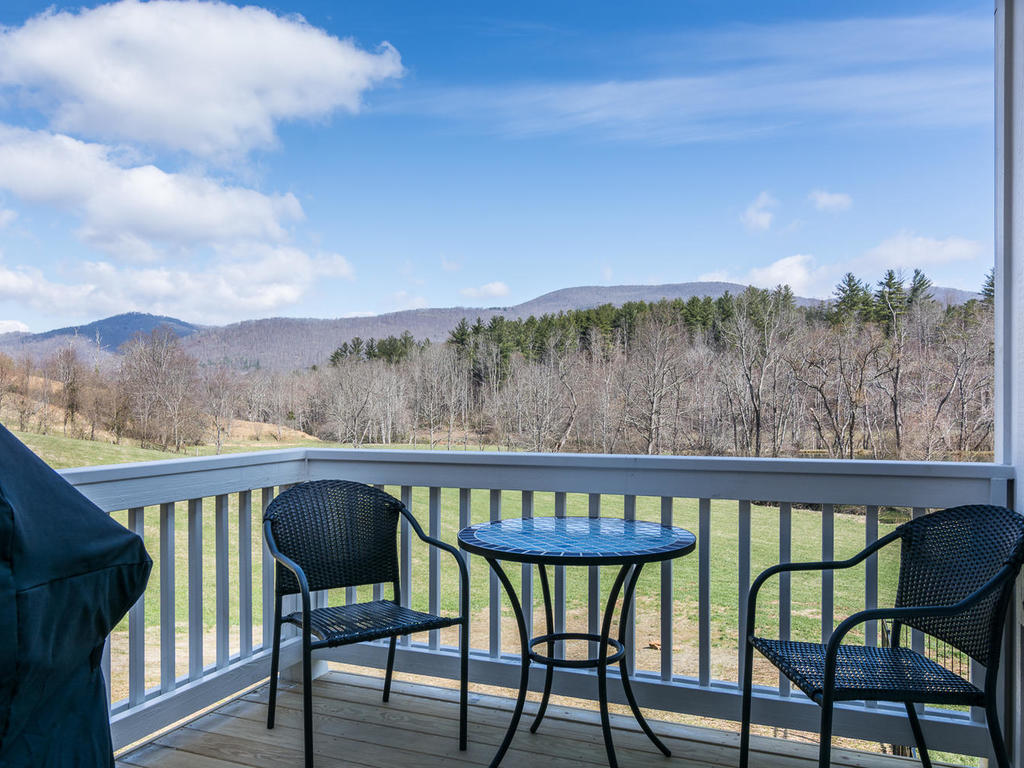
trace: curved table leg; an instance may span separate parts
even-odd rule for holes
[[[486,558],[490,566],[497,576],[508,596],[516,619],[520,636],[521,648],[521,676],[519,690],[512,718],[505,736],[498,750],[490,764],[490,768],[496,768],[500,763],[509,747],[519,723],[523,711],[529,679],[529,670],[531,661],[529,655],[529,640],[521,604],[512,584],[496,559]]]
[[[540,576],[545,609],[546,633],[550,635],[553,631],[553,616],[549,583],[545,564],[538,564]],[[535,733],[542,721],[546,712],[552,684],[554,666],[547,664],[543,694],[539,708],[530,729],[530,733]],[[547,654],[549,658],[554,657],[554,642],[548,642],[547,647]]]
[[[602,728],[609,764],[610,768],[617,768],[617,761],[612,738],[608,708],[607,691],[607,670],[608,664],[602,663],[597,666],[598,682],[598,691]],[[608,646],[607,641],[610,635],[612,620],[619,594],[627,574],[632,566],[624,564],[619,571],[610,592],[603,619],[601,635],[601,645],[598,651],[603,657],[606,653]]]
[[[625,655],[620,661],[620,675],[626,697],[635,718],[645,733],[650,739],[666,757],[671,756],[671,752],[656,735],[648,724],[639,707],[632,690]],[[627,628],[632,599],[643,564],[636,564],[629,579],[624,596],[623,608],[620,614],[619,641],[625,645]]]

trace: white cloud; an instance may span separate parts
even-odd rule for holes
[[[495,281],[476,287],[466,287],[459,292],[465,297],[474,299],[493,298],[504,296],[509,293],[509,287],[504,283],[499,281]]]
[[[715,270],[715,271],[704,273],[698,276],[696,280],[703,282],[727,282],[733,279],[726,270]]]
[[[126,167],[116,162],[114,149],[105,145],[83,142],[67,136],[0,125],[0,186],[26,201],[47,204],[72,212],[81,218],[80,236],[90,244],[112,255],[138,261],[155,260],[159,255],[158,245],[184,247],[234,242],[245,239],[282,243],[288,236],[286,224],[303,218],[302,208],[293,194],[267,195],[250,189],[228,185],[207,177],[186,173],[168,173],[152,165]]]
[[[672,75],[628,80],[574,81],[418,90],[393,94],[387,109],[453,118],[494,133],[519,137],[581,132],[606,140],[674,144],[756,137],[804,125],[819,133],[823,126],[897,125],[914,127],[984,125],[992,115],[991,17],[977,16],[932,16],[782,23],[773,25],[741,25],[701,31],[699,35],[653,38],[633,42],[640,56],[656,60],[656,71]],[[620,46],[608,59],[623,55]],[[708,59],[717,59],[709,73]]]
[[[778,201],[766,191],[762,191],[740,216],[741,221],[748,229],[753,230],[765,231],[771,227],[774,216],[772,209],[778,207]]]
[[[425,297],[413,294],[403,289],[392,294],[393,309],[397,311],[405,310],[426,308],[429,304]]]
[[[905,231],[888,238],[878,245],[867,251],[862,259],[858,260],[863,268],[876,269],[908,269],[917,268],[926,269],[931,266],[974,260],[982,254],[983,247],[980,242],[956,236],[940,239],[921,236]]]
[[[832,284],[832,270],[826,266],[818,266],[814,256],[807,254],[795,254],[775,261],[765,267],[751,269],[744,281],[761,288],[773,288],[779,285],[789,285],[796,295],[813,296],[826,295]]]
[[[14,221],[17,217],[17,213],[13,210],[0,208],[0,229],[2,229]]]
[[[925,237],[903,232],[891,237],[859,256],[847,260],[821,263],[811,254],[796,254],[778,259],[763,267],[750,268],[746,273],[733,275],[725,271],[717,271],[701,275],[698,279],[704,281],[725,281],[770,288],[787,283],[797,295],[814,298],[827,298],[832,295],[835,286],[846,272],[851,272],[870,283],[878,279],[885,270],[890,269],[907,271],[918,268],[933,276],[931,270],[949,264],[974,260],[984,251],[980,242],[954,236],[943,239]],[[959,285],[955,277],[948,284]]]
[[[352,41],[335,38],[296,15],[280,16],[262,8],[192,0],[124,0],[77,12],[47,10],[19,27],[0,27],[0,85],[14,90],[24,103],[40,109],[58,131],[105,140],[138,142],[204,156],[235,155],[276,143],[275,124],[283,120],[322,117],[336,110],[359,111],[362,93],[382,81],[402,75],[399,52],[384,42],[375,54],[358,48]]]
[[[16,332],[28,332],[29,328],[25,323],[14,320],[0,320],[0,334]]]
[[[0,301],[10,301],[46,314],[56,311],[69,315],[94,316],[136,310],[176,316],[199,322],[224,322],[247,316],[263,314],[296,304],[314,284],[329,278],[351,278],[352,268],[343,257],[335,254],[310,255],[294,247],[249,245],[224,253],[211,265],[194,270],[156,266],[120,266],[104,261],[79,263],[67,282],[55,282],[34,267],[0,265]]]
[[[606,264],[601,269],[601,278],[603,282],[607,283],[611,283],[613,279],[613,271],[611,266]]]
[[[458,261],[452,260],[442,257],[441,260],[441,267],[444,272],[457,272],[463,267]]]
[[[843,193],[834,193],[819,189],[815,189],[809,194],[808,198],[817,210],[837,212],[847,210],[852,206],[852,198],[849,194]]]

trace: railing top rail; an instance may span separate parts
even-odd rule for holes
[[[610,454],[471,451],[322,448],[306,448],[305,457],[311,460],[335,460],[380,462],[386,455],[388,463],[398,463],[509,466],[553,466],[619,469],[651,469],[711,472],[735,472],[785,474],[820,474],[858,476],[939,476],[973,478],[1011,478],[1015,475],[1013,466],[989,462],[942,462],[805,458],[757,458],[747,457]]]
[[[295,448],[206,457],[188,458],[64,470],[61,474],[107,511],[341,475],[353,480],[410,485],[732,499],[935,507],[972,502],[1004,503],[1006,481],[1014,477],[1014,467],[992,463],[662,456],[322,448]]]
[[[297,448],[203,457],[196,457],[60,470],[60,474],[105,511],[110,511],[203,497],[249,489],[299,482],[307,478],[305,449]]]

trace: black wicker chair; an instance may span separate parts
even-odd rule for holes
[[[274,727],[281,628],[283,622],[302,628],[303,699],[305,766],[313,767],[311,661],[311,650],[385,638],[391,638],[383,690],[383,701],[389,700],[397,636],[460,624],[461,683],[459,749],[467,748],[468,616],[468,571],[460,553],[452,546],[426,535],[419,524],[400,501],[376,488],[348,481],[324,480],[301,483],[280,494],[269,504],[264,517],[264,537],[276,563],[274,632],[267,727]],[[460,575],[460,615],[451,619],[402,607],[397,550],[397,523],[402,515],[420,539],[455,556]],[[393,585],[393,599],[312,609],[309,592],[389,582]],[[282,617],[282,597],[300,593],[303,610]]]
[[[1003,507],[970,505],[940,511],[909,521],[846,561],[780,564],[766,570],[753,582],[748,599],[746,651],[744,664],[740,768],[748,766],[753,650],[759,651],[821,708],[819,768],[829,767],[834,703],[838,701],[867,700],[904,702],[922,764],[931,767],[915,703],[984,706],[995,755],[1000,768],[1010,768],[996,707],[997,673],[1007,610],[1024,556],[1024,517]],[[826,644],[771,640],[754,636],[757,592],[768,578],[781,572],[849,568],[896,540],[901,541],[900,568],[895,607],[860,611],[839,624]],[[922,655],[899,645],[902,625],[916,629],[955,647],[987,668],[981,689]],[[870,620],[892,620],[890,647],[840,644],[851,628]]]

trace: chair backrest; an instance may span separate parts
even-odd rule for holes
[[[263,521],[270,523],[270,533],[278,550],[299,565],[305,573],[311,591],[379,583],[398,583],[397,524],[403,506],[399,500],[373,487],[349,481],[320,480],[306,482],[293,486],[275,498],[267,508]],[[276,583],[277,594],[284,595],[300,592],[297,581],[290,570],[278,563]]]
[[[900,572],[896,600],[896,607],[906,607],[955,604],[977,590],[994,577],[1006,563],[1015,564],[1015,574],[1024,560],[1024,516],[1002,507],[983,505],[968,505],[938,511],[912,520],[897,529],[902,541]],[[998,642],[1014,580],[1012,576],[968,610],[952,617],[911,619],[901,622],[946,642],[987,666],[991,660],[998,661]]]

